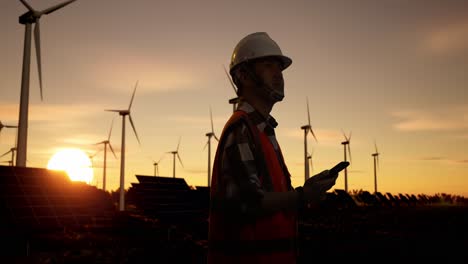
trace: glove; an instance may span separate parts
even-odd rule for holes
[[[329,170],[325,170],[315,175],[307,180],[304,184],[302,189],[303,191],[304,199],[306,203],[318,203],[326,198],[326,193],[329,189],[335,185],[336,180],[338,176],[338,173],[334,174],[335,175],[330,175]]]

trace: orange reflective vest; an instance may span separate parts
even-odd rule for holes
[[[252,263],[258,264],[265,263],[296,263],[296,238],[297,230],[295,213],[282,211],[266,216],[259,217],[252,221],[237,221],[231,219],[219,210],[215,210],[211,205],[209,220],[209,241],[208,264],[223,263],[247,264]],[[282,155],[278,156],[266,134],[259,131],[257,127],[250,122],[246,112],[237,109],[233,114],[225,126],[219,143],[214,161],[210,195],[212,203],[218,197],[223,197],[222,183],[219,177],[221,166],[221,156],[227,136],[237,122],[245,122],[253,137],[255,146],[254,155],[257,163],[259,178],[265,191],[285,192],[290,190],[290,176],[284,164]]]

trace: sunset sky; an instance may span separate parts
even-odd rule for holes
[[[313,175],[343,160],[343,132],[352,133],[351,144],[352,162],[348,172],[349,190],[374,190],[373,162],[374,140],[380,153],[380,167],[378,171],[378,189],[382,192],[420,194],[445,193],[468,196],[468,2],[464,0],[397,0],[257,1],[253,0],[223,1],[78,0],[41,18],[41,51],[44,101],[40,99],[35,47],[32,45],[27,166],[45,168],[52,155],[62,148],[79,148],[92,155],[104,145],[92,145],[106,139],[113,119],[111,142],[117,155],[117,160],[108,152],[108,189],[114,190],[119,187],[122,117],[103,109],[124,109],[128,107],[135,83],[139,81],[131,112],[141,142],[139,146],[128,120],[126,128],[126,187],[138,182],[134,174],[153,175],[153,161],[165,155],[159,165],[160,175],[172,177],[172,155],[163,153],[174,151],[181,136],[179,152],[184,166],[176,162],[176,177],[183,177],[189,185],[207,186],[207,164],[206,133],[210,131],[210,106],[212,110],[215,133],[220,136],[223,125],[233,111],[227,100],[235,96],[222,67],[227,67],[234,47],[245,35],[259,31],[267,32],[281,47],[284,54],[292,58],[293,63],[284,73],[286,98],[273,107],[272,114],[279,123],[276,133],[296,188],[304,183],[303,132],[300,127],[307,123],[306,97],[309,101],[311,124],[319,142],[309,137],[309,152],[313,152]],[[18,17],[28,10],[19,0],[0,1],[0,121],[8,126],[18,123],[24,36],[24,26],[18,23]],[[16,129],[4,128],[0,133],[0,156],[14,146]],[[92,184],[102,187],[103,151],[93,159],[95,177]],[[62,2],[58,0],[26,0],[34,9],[41,10]],[[344,178],[341,174],[334,188],[344,189]],[[217,144],[212,140],[212,159]],[[0,160],[7,161],[11,156],[4,156]]]

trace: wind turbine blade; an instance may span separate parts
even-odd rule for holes
[[[117,159],[117,157],[112,147],[110,141],[108,144],[111,151],[116,159]]]
[[[107,138],[108,142],[110,140],[111,132],[112,132],[113,124],[115,117],[112,119],[110,130],[108,136],[108,140]]]
[[[36,52],[36,61],[37,59],[39,78],[40,90],[41,102],[43,99],[42,78],[41,59],[41,55],[40,36],[40,24],[39,19],[37,19],[34,31],[34,35]]]
[[[32,12],[36,11],[24,0],[20,0],[26,7],[26,8]]]
[[[212,114],[211,105],[210,107],[210,113],[211,127],[211,132],[214,133],[213,121]]]
[[[308,96],[306,99],[307,107],[308,120],[308,124],[310,127],[310,114],[309,107]]]
[[[106,109],[103,111],[115,112],[119,113],[123,110],[116,110]]]
[[[11,149],[5,153],[1,156],[0,157],[0,158],[5,156],[11,152],[13,151]]]
[[[311,127],[309,127],[309,130],[314,138],[317,143],[318,141]]]
[[[348,148],[349,162],[352,163],[352,160],[350,147],[350,143],[348,140]]]
[[[41,10],[41,14],[49,14],[75,1],[77,0],[70,0],[63,3],[59,4],[58,4],[52,7],[46,9],[42,11]]]
[[[130,122],[136,137],[139,144],[141,145],[140,141],[135,128],[134,123],[130,114],[129,116],[128,114]]]
[[[219,138],[214,134],[213,133],[214,138],[219,142]]]
[[[224,70],[228,78],[235,93],[237,94],[237,90],[235,85],[233,81],[232,80],[230,75],[226,69],[227,68],[223,65]]]
[[[157,163],[159,163],[164,157],[164,155],[165,157],[164,152],[159,159]]]
[[[344,131],[342,130],[344,129],[341,130],[344,137],[347,142],[348,140],[348,139]]]
[[[131,107],[133,102],[134,97],[138,83],[138,80],[135,85],[131,100],[129,106],[128,110],[130,110]]]
[[[182,166],[183,168],[184,166],[180,157],[178,153],[176,154],[178,159]]]
[[[378,152],[377,146],[375,141],[374,139],[375,151],[377,154]]]
[[[208,145],[209,141],[209,138],[208,140],[204,146],[203,149],[204,151]]]
[[[181,137],[179,137],[179,140],[177,145],[176,152],[178,151],[180,145]]]
[[[350,131],[349,136],[347,139],[349,142],[351,139],[352,131]]]

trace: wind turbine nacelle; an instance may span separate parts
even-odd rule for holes
[[[32,24],[36,22],[39,18],[41,16],[36,16],[33,12],[29,11],[19,17],[19,23],[22,24]]]

